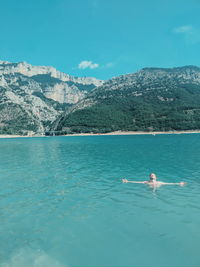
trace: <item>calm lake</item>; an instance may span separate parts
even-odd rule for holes
[[[200,134],[182,134],[172,135],[103,136],[23,138],[0,139],[0,267],[136,267],[200,267],[200,261]],[[147,180],[150,172],[156,173],[159,179],[167,182],[186,181],[187,185],[183,187],[177,185],[163,186],[154,191],[148,185],[138,184],[124,184],[120,182],[122,178],[137,180]]]

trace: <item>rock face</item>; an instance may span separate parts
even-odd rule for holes
[[[93,84],[96,86],[99,86],[103,84],[103,81],[97,79],[92,77],[74,77],[59,71],[54,68],[50,66],[34,66],[25,62],[13,63],[6,61],[0,61],[0,75],[5,74],[11,74],[20,73],[26,76],[31,77],[37,75],[44,75],[48,74],[50,76],[58,79],[62,81],[70,81],[75,83],[79,83],[84,85],[88,85]]]
[[[66,103],[73,104],[77,102],[84,97],[88,90],[90,90],[95,87],[102,85],[103,81],[95,79],[97,78],[85,77],[74,77],[64,73],[60,72],[53,67],[45,66],[33,66],[25,62],[13,63],[8,62],[4,61],[0,61],[0,85],[5,86],[15,82],[16,77],[15,76],[19,74],[28,78],[28,77],[35,82],[39,84],[45,96],[61,103]],[[6,76],[6,81],[4,80]]]
[[[28,131],[32,131],[36,133],[44,133],[52,122],[65,110],[72,105],[84,98],[87,93],[98,85],[102,85],[103,81],[98,80],[94,78],[77,78],[58,71],[54,67],[37,66],[33,66],[24,62],[16,63],[12,63],[5,61],[0,61],[0,133],[17,133],[24,134]]]
[[[146,68],[136,73],[120,76],[107,81],[103,85],[96,88],[90,92],[81,100],[67,111],[61,115],[54,127],[55,130],[63,132],[105,132],[121,130],[142,130],[146,131],[153,130],[177,130],[200,129],[200,68],[193,66],[186,66],[184,67],[168,69],[156,68]]]
[[[84,78],[73,77],[67,74],[59,72],[54,67],[37,66],[33,66],[24,62],[16,63],[12,63],[4,61],[0,61],[0,133],[15,134],[26,134],[30,132],[38,134],[53,133],[59,134],[81,132],[106,132],[124,130],[136,130],[151,131],[158,130],[162,131],[171,130],[179,130],[200,129],[200,68],[193,66],[188,66],[177,68],[168,69],[156,68],[146,68],[136,73],[119,76],[107,81],[101,81],[94,78],[82,77]]]

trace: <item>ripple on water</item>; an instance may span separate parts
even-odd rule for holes
[[[131,136],[77,137],[67,138],[63,137],[26,139],[0,140],[0,212],[1,226],[0,230],[1,266],[30,266],[33,262],[36,266],[93,266],[97,267],[106,266],[112,267],[147,266],[161,267],[170,266],[199,266],[200,262],[198,247],[200,236],[199,228],[200,218],[199,214],[200,204],[199,186],[200,180],[200,164],[197,159],[200,155],[200,135],[172,135],[170,136]],[[121,183],[122,178],[141,180],[148,179],[149,172],[155,172],[161,181],[186,181],[187,185],[183,187],[177,186],[163,186],[154,191],[146,185],[126,184]],[[146,257],[141,257],[141,251],[145,253]],[[156,252],[156,262],[154,256]]]

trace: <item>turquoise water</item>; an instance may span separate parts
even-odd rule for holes
[[[199,251],[200,237],[200,134],[189,134],[187,135],[127,136],[56,137],[40,138],[0,139],[0,267],[7,267],[133,267],[152,267],[200,267],[200,255]],[[184,181],[188,182],[187,186],[164,186],[154,191],[146,185],[128,184],[121,184],[121,178],[141,180],[147,179],[150,172],[155,172],[162,181]]]

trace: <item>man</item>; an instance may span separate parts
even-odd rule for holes
[[[129,181],[126,179],[122,179],[122,182],[125,183],[136,183],[147,184],[151,186],[152,187],[158,187],[162,185],[178,185],[183,186],[187,183],[183,182],[175,183],[168,183],[157,181],[157,178],[155,174],[153,172],[152,174],[151,172],[149,181]]]

